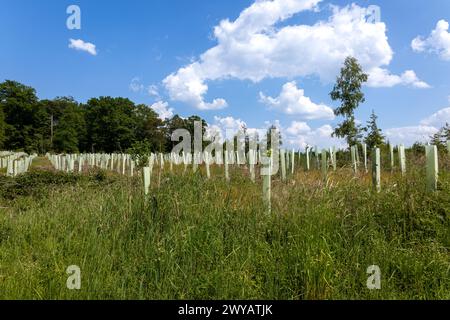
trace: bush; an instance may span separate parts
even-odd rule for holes
[[[107,176],[105,172],[100,170],[90,171],[88,175],[81,175],[72,173],[45,171],[37,170],[39,171],[32,171],[14,178],[2,176],[0,176],[0,197],[5,199],[12,200],[20,196],[41,196],[45,194],[53,187],[67,185],[76,185],[82,182],[91,182],[103,184],[108,183],[111,178]]]

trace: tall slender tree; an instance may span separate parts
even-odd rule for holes
[[[345,138],[349,146],[356,145],[360,140],[362,138],[360,126],[357,126],[355,120],[354,112],[361,103],[365,102],[364,94],[361,89],[362,85],[368,80],[368,75],[364,73],[356,58],[352,57],[347,57],[341,70],[340,75],[337,79],[336,83],[330,95],[333,101],[339,100],[341,104],[334,112],[336,116],[340,116],[344,117],[344,121],[335,129],[333,136],[341,138]]]

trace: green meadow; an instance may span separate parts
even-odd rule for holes
[[[269,213],[262,199],[262,184],[260,176],[253,184],[245,166],[230,168],[231,182],[224,180],[223,167],[213,166],[211,179],[207,179],[204,166],[196,173],[176,165],[173,170],[153,170],[150,194],[144,197],[141,176],[128,177],[100,170],[91,170],[78,174],[56,172],[47,167],[45,158],[36,158],[31,171],[15,178],[0,176],[0,299],[300,299],[450,299],[450,177],[447,158],[439,178],[438,192],[427,192],[423,158],[409,163],[406,177],[397,172],[382,171],[382,192],[376,193],[371,186],[371,175],[362,169],[355,175],[350,167],[341,166],[336,172],[330,171],[325,180],[319,170],[306,171],[300,167],[283,183],[277,175],[272,179],[272,209]],[[81,290],[69,290],[66,285],[69,275],[66,271],[70,265],[80,266]],[[377,264],[381,271],[381,290],[369,290],[367,267]]]

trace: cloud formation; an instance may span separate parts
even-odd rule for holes
[[[323,104],[316,104],[308,97],[304,95],[304,90],[298,88],[294,80],[283,85],[282,90],[279,96],[275,98],[269,97],[260,92],[260,101],[270,107],[289,115],[297,115],[302,117],[303,119],[310,120],[320,119],[333,120],[335,117],[333,110],[329,107]]]
[[[423,81],[421,81],[413,70],[409,70],[405,71],[401,76],[397,75],[391,74],[388,70],[380,68],[372,68],[368,81],[368,86],[377,88],[378,87],[392,87],[398,85],[406,85],[420,89],[425,89],[430,88],[430,85]]]
[[[129,86],[129,88],[132,92],[136,93],[141,92],[144,90],[144,85],[140,82],[140,78],[138,77],[134,77],[136,78],[133,78]]]
[[[241,128],[246,127],[249,134],[257,133],[262,138],[273,124],[282,134],[283,148],[288,149],[294,148],[303,150],[308,146],[317,146],[321,148],[337,147],[343,149],[347,148],[347,144],[345,140],[331,136],[335,129],[330,124],[326,124],[317,128],[312,128],[307,122],[301,121],[292,121],[288,127],[284,127],[278,120],[265,122],[263,127],[259,129],[253,128],[248,128],[246,122],[240,119],[236,119],[230,116],[226,117],[219,117],[215,116],[213,124],[209,124],[207,132],[210,137],[212,133],[217,133],[223,142],[223,137],[232,138]],[[431,136],[438,132],[446,123],[450,123],[450,107],[439,110],[423,120],[417,125],[385,129],[383,133],[390,142],[394,144],[403,144],[409,147],[416,142],[428,142]]]
[[[386,137],[393,143],[398,144],[402,143],[406,145],[411,145],[418,141],[421,142],[427,142],[430,140],[430,136],[434,135],[441,128],[447,123],[450,123],[450,107],[440,110],[426,118],[421,121],[419,125],[415,126],[411,126],[387,129],[386,132]]]
[[[158,86],[153,84],[151,85],[146,86],[141,82],[141,78],[139,77],[134,77],[131,81],[129,87],[130,91],[137,93],[146,94],[157,99],[160,99],[159,90],[158,91]]]
[[[446,123],[450,123],[450,107],[448,107],[440,110],[427,118],[421,121],[421,125],[429,126],[433,126],[437,128],[439,128],[443,127]]]
[[[83,51],[95,56],[97,55],[96,45],[88,42],[86,42],[80,39],[74,40],[76,39],[69,39],[70,43],[69,44],[69,48],[81,51]]]
[[[435,134],[438,130],[437,128],[430,126],[426,126],[421,125],[417,126],[411,126],[395,128],[387,129],[385,132],[387,140],[394,144],[403,144],[407,146],[410,146],[416,142],[420,142],[424,143],[429,141],[431,136]]]
[[[369,75],[369,85],[377,87],[390,87],[401,84],[419,88],[424,88],[428,86],[425,82],[419,80],[412,69],[399,76],[391,74],[386,68],[393,58],[393,52],[388,42],[385,23],[379,22],[367,22],[364,17],[365,9],[354,4],[340,8],[333,5],[331,17],[325,21],[319,21],[312,25],[293,25],[279,26],[279,23],[300,12],[317,10],[317,6],[321,0],[259,0],[243,11],[235,21],[223,20],[214,29],[214,36],[217,41],[217,45],[203,53],[198,60],[182,68],[162,80],[172,100],[182,101],[200,110],[219,109],[227,107],[227,102],[222,98],[217,98],[210,102],[204,101],[208,90],[208,82],[221,79],[236,79],[257,82],[267,78],[287,78],[316,76],[326,83],[334,80],[347,56],[355,56]]]
[[[169,104],[167,102],[159,101],[150,106],[159,116],[160,119],[163,120],[172,118],[174,114],[174,110],[173,108],[169,108]]]
[[[285,139],[287,145],[292,147],[304,149],[308,146],[317,146],[321,148],[328,148],[334,146],[338,148],[345,148],[346,144],[345,140],[334,138],[331,136],[334,130],[331,125],[324,125],[316,129],[310,128],[305,122],[301,122],[293,121],[289,127],[285,130],[283,130],[283,135]]]
[[[244,121],[240,119],[236,119],[230,116],[226,117],[222,117],[214,116],[214,123],[209,125],[207,129],[206,135],[207,137],[218,136],[220,141],[224,141],[224,138],[230,139],[234,137],[237,132],[248,126]]]
[[[437,54],[441,59],[446,61],[450,61],[450,42],[449,23],[445,20],[441,20],[437,23],[436,27],[427,38],[419,36],[412,40],[411,45],[412,49],[417,52],[428,52]]]

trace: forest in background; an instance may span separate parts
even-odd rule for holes
[[[172,150],[171,132],[176,129],[183,128],[194,134],[194,121],[202,121],[204,129],[207,125],[206,121],[197,116],[183,118],[177,115],[163,121],[154,110],[143,104],[137,104],[126,98],[101,97],[89,99],[86,103],[80,103],[71,97],[58,97],[52,100],[38,98],[35,89],[15,81],[8,80],[0,84],[0,149],[43,154],[50,151],[63,153],[92,152],[125,152],[138,142],[144,141],[152,152],[164,152]]]

